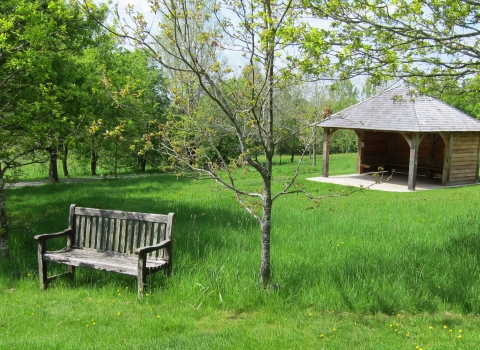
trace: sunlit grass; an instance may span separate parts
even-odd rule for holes
[[[257,284],[260,256],[260,234],[258,225],[235,201],[231,193],[208,181],[195,182],[187,178],[168,175],[11,189],[8,192],[9,213],[14,217],[11,242],[13,256],[10,261],[0,263],[0,330],[0,348],[157,348],[159,343],[166,348],[223,348],[270,349],[287,348],[378,349],[392,348],[415,349],[476,348],[480,339],[480,282],[479,278],[480,218],[476,204],[479,200],[479,188],[475,186],[410,193],[392,193],[369,190],[343,198],[324,200],[315,205],[300,195],[284,196],[274,204],[272,239],[272,282],[266,289]],[[149,295],[137,301],[135,278],[79,268],[75,281],[60,278],[45,292],[39,292],[34,235],[63,229],[66,225],[68,206],[71,202],[83,206],[157,213],[177,212],[173,276],[167,279],[160,273],[149,276]],[[309,192],[322,194],[346,189],[340,186],[310,182],[303,179],[320,174],[321,166],[313,167],[307,161],[302,168],[299,180]],[[331,157],[332,172],[336,168],[348,173],[355,172],[355,154]],[[275,177],[287,176],[293,172],[294,164],[276,166]],[[259,182],[252,174],[244,180],[253,186]]]

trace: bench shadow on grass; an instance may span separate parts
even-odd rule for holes
[[[65,183],[13,189],[8,194],[9,206],[15,213],[14,218],[17,222],[11,232],[10,243],[13,257],[8,264],[4,263],[0,264],[0,274],[16,278],[28,271],[37,275],[37,242],[32,239],[34,235],[59,231],[67,228],[69,204],[75,203],[80,206],[141,212],[160,213],[176,212],[174,255],[174,271],[185,257],[200,264],[204,262],[208,253],[226,245],[234,246],[225,240],[235,240],[235,237],[229,237],[222,232],[231,228],[230,224],[240,219],[242,213],[232,198],[222,202],[212,199],[203,199],[201,193],[195,193],[190,179],[164,176],[157,179],[150,177],[127,179],[92,181],[80,183]],[[68,285],[113,284],[127,285],[136,288],[136,277],[79,268],[74,282],[67,278],[62,278],[54,282]],[[166,282],[160,271],[147,279],[157,286],[160,282],[160,287]],[[48,250],[60,249],[65,246],[65,238],[59,238],[47,246]],[[49,275],[62,272],[66,266],[55,264],[49,264]],[[21,197],[39,198],[39,201],[25,201]],[[161,194],[169,190],[173,193],[168,194],[169,198],[161,198]],[[217,187],[212,182],[212,191]]]

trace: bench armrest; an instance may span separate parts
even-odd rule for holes
[[[69,228],[59,232],[55,233],[38,235],[34,236],[34,239],[38,241],[45,241],[48,239],[56,238],[58,237],[67,236],[73,234],[73,230]]]
[[[135,250],[135,254],[140,255],[144,255],[156,250],[172,245],[172,241],[170,240],[164,240],[157,244],[152,246],[149,246],[138,248]]]

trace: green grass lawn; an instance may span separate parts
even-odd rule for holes
[[[0,264],[0,349],[133,349],[227,349],[480,349],[480,344],[480,215],[478,211],[480,188],[475,186],[408,193],[393,193],[368,190],[345,197],[313,203],[301,195],[284,196],[274,203],[272,238],[272,283],[266,289],[257,285],[260,260],[260,231],[257,224],[235,201],[231,193],[210,182],[163,174],[113,180],[108,179],[81,183],[64,183],[8,190],[8,209],[12,219],[11,246],[13,258]],[[68,206],[72,203],[82,206],[157,213],[176,212],[173,275],[168,279],[160,273],[148,277],[149,294],[137,301],[135,277],[78,268],[75,280],[59,279],[46,291],[39,291],[34,235],[66,229]],[[319,195],[346,191],[345,187],[303,180],[321,173],[321,164],[314,168],[306,158],[299,179],[308,191]],[[331,155],[331,174],[351,173],[355,172],[355,155]],[[275,179],[280,180],[293,172],[293,164],[283,164],[275,167]],[[260,186],[250,172],[242,181],[249,186]],[[65,243],[60,240],[51,248],[60,247]],[[64,268],[51,266],[59,271]]]

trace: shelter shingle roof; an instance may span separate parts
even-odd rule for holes
[[[400,85],[387,90],[380,94],[332,115],[327,119],[316,123],[316,126],[349,129],[410,132],[480,132],[480,121],[433,97],[417,94],[404,85]]]

